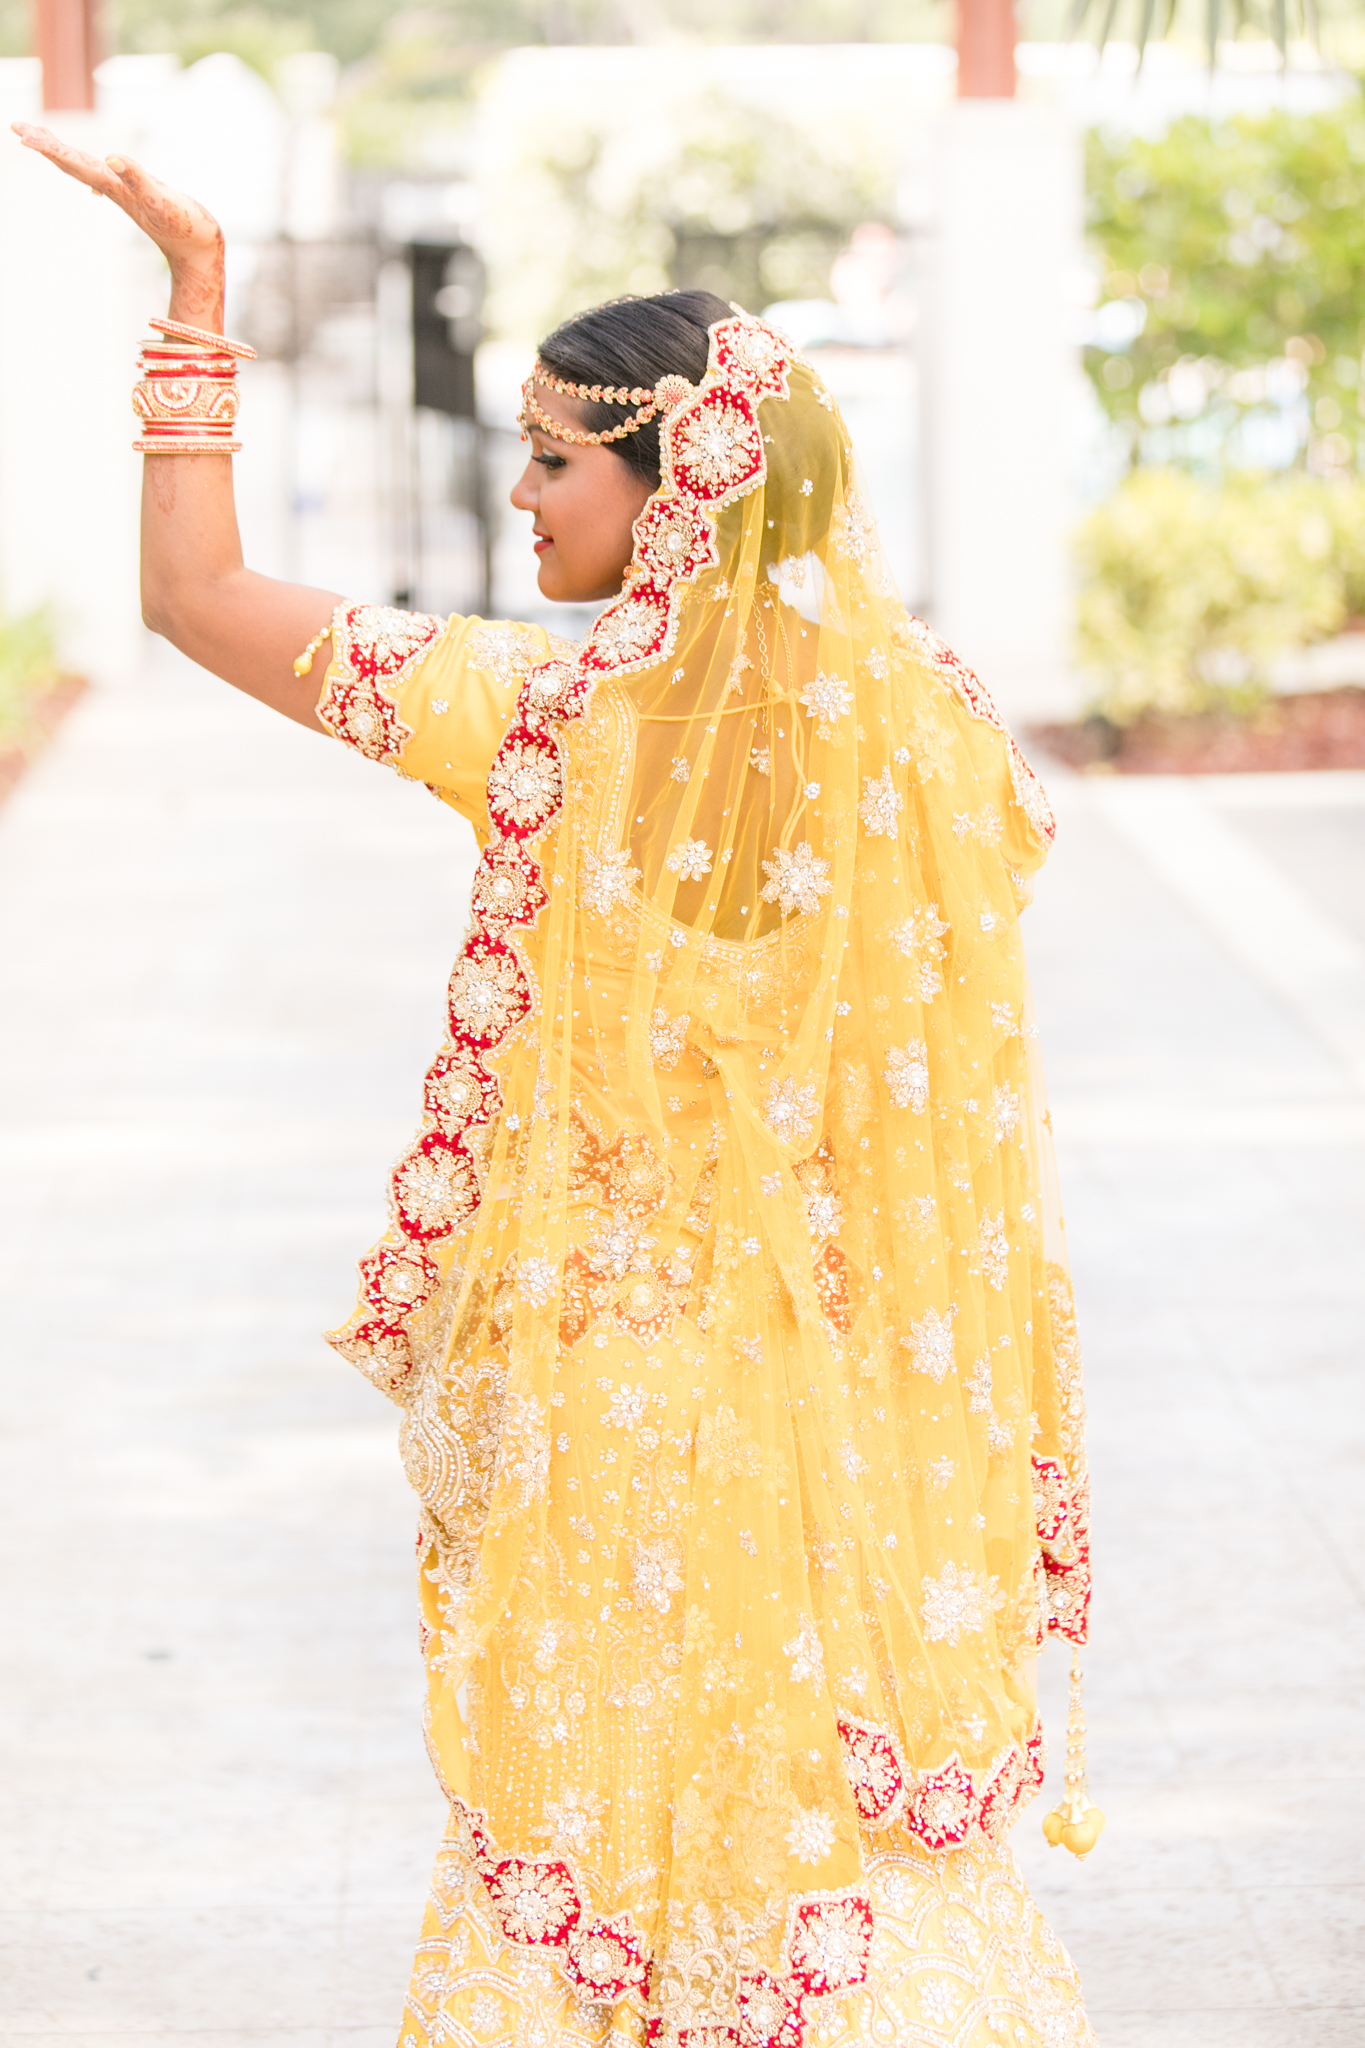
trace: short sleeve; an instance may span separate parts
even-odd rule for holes
[[[523,679],[541,661],[573,652],[566,643],[536,626],[453,616],[449,620],[377,606],[342,604],[332,623],[332,655],[316,712],[329,731],[361,753],[427,785],[472,821],[481,837],[487,835],[486,784],[493,759],[511,717]]]

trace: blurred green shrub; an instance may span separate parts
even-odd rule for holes
[[[1250,478],[1213,488],[1171,468],[1138,470],[1086,518],[1078,536],[1078,633],[1080,662],[1093,681],[1092,711],[1120,726],[1148,712],[1249,711],[1265,696],[1277,657],[1337,632],[1351,618],[1365,614],[1365,485],[1300,477],[1269,482]]]
[[[1085,362],[1101,405],[1127,435],[1131,460],[1173,463],[1217,475],[1223,466],[1281,467],[1307,459],[1319,472],[1355,469],[1362,455],[1361,393],[1365,314],[1359,283],[1365,267],[1365,102],[1359,95],[1312,115],[1277,112],[1215,120],[1185,116],[1156,137],[1095,131],[1087,143],[1088,234],[1101,274],[1101,297]]]
[[[28,722],[35,698],[56,680],[55,644],[51,616],[44,607],[12,620],[0,616],[0,746],[17,738]]]

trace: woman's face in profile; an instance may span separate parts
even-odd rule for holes
[[[555,602],[589,602],[617,595],[633,549],[632,526],[653,491],[610,447],[556,441],[536,427],[530,431],[531,453],[525,471],[510,494],[515,508],[533,513],[534,544],[539,563],[538,586],[543,596]]]

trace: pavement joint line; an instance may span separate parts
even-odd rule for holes
[[[340,1157],[348,1162],[363,1161],[365,1152],[373,1149],[386,1157],[399,1151],[411,1134],[412,1118],[391,1121],[358,1117],[305,1119],[283,1116],[187,1118],[182,1120],[94,1119],[79,1122],[15,1123],[0,1128],[0,1164],[19,1166],[139,1159],[157,1160],[213,1157],[216,1164],[231,1160],[254,1165],[265,1159],[293,1158],[306,1168]]]
[[[1150,777],[1153,782],[1193,785],[1220,810],[1315,810],[1365,808],[1365,769],[1328,769],[1278,772],[1230,774],[1172,778]]]
[[[401,1148],[407,1131],[376,1120],[319,1121],[246,1115],[234,1119],[134,1120],[13,1124],[0,1130],[0,1167],[49,1169],[74,1164],[162,1165],[185,1162],[258,1167],[265,1161],[295,1161],[309,1172],[341,1159],[351,1166],[369,1149],[384,1163]],[[1218,1100],[1164,1092],[1051,1097],[1050,1109],[1057,1143],[1353,1145],[1365,1142],[1365,1093],[1290,1099],[1244,1093]]]
[[[1365,1094],[1308,1101],[1288,1101],[1233,1099],[1223,1102],[1163,1095],[1159,1097],[1123,1096],[1084,1098],[1052,1097],[1050,1107],[1057,1146],[1088,1144],[1213,1146],[1260,1145],[1351,1146],[1365,1144]]]
[[[1095,778],[1071,777],[1066,783],[1064,801],[1092,810],[1211,931],[1227,952],[1297,1012],[1341,1063],[1354,1086],[1365,1093],[1365,949],[1217,810],[1195,777]]]
[[[1107,791],[1126,788],[1192,790],[1221,810],[1325,810],[1365,808],[1365,769],[1342,769],[1123,777],[1077,772],[1042,754],[1034,763],[1057,813],[1088,808]]]

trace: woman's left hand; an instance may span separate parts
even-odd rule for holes
[[[156,244],[166,258],[172,274],[171,318],[217,334],[223,332],[224,248],[222,231],[213,216],[196,200],[165,185],[130,159],[115,154],[102,160],[68,144],[42,126],[16,121],[12,128],[24,144],[97,195],[111,199]]]

